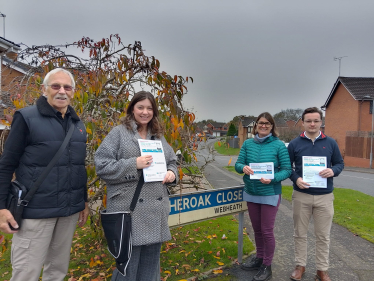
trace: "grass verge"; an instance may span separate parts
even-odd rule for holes
[[[237,173],[234,166],[224,166],[223,168],[229,171],[238,175],[242,175],[244,174]]]
[[[161,275],[163,280],[174,281],[186,279],[193,276],[197,276],[201,273],[211,269],[230,265],[237,257],[238,222],[232,215],[223,217],[172,229],[172,240],[163,243],[161,257]],[[97,236],[87,227],[77,228],[75,233],[71,250],[71,259],[68,274],[64,281],[74,281],[83,280],[99,281],[110,280],[115,265],[114,260],[110,254],[106,251],[106,243]],[[10,242],[8,242],[6,250],[2,256],[0,254],[0,280],[9,280],[11,276],[10,251]],[[248,254],[255,248],[245,234],[244,239],[244,255]],[[216,273],[221,273],[219,268]],[[10,239],[11,235],[5,236]],[[202,275],[200,280],[205,279]],[[3,242],[0,246],[5,246]],[[225,239],[222,238],[224,234]]]
[[[333,222],[346,228],[353,233],[373,243],[374,243],[374,218],[372,214],[374,213],[374,197],[355,190],[339,188],[334,188],[334,213]],[[282,197],[290,201],[292,200],[292,194],[293,188],[290,186],[283,186],[282,193]]]
[[[214,148],[219,154],[231,156],[232,155],[239,155],[240,149],[241,148],[227,148],[226,143],[221,141],[218,141],[214,143]]]

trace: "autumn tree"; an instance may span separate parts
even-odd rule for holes
[[[85,37],[76,42],[57,46],[47,45],[27,47],[19,53],[18,58],[31,66],[27,74],[14,80],[11,84],[9,89],[13,103],[17,109],[33,104],[40,95],[42,80],[46,73],[55,68],[62,67],[72,72],[76,81],[76,87],[72,106],[85,124],[88,137],[86,165],[88,178],[88,185],[91,207],[96,211],[101,207],[97,203],[102,201],[105,208],[106,198],[105,183],[100,180],[95,173],[94,160],[94,153],[102,141],[111,129],[118,124],[135,92],[142,90],[147,90],[154,94],[159,108],[160,118],[163,123],[165,131],[165,137],[175,151],[180,151],[186,164],[196,159],[195,151],[188,145],[194,130],[192,124],[195,118],[194,114],[185,110],[182,102],[184,96],[188,93],[186,83],[193,82],[192,78],[179,75],[171,75],[161,69],[159,60],[152,56],[145,55],[145,51],[138,40],[133,44],[124,44],[118,34],[116,34],[98,41]],[[7,120],[1,120],[5,124],[10,125],[12,112],[7,112]],[[183,174],[180,168],[181,179]]]

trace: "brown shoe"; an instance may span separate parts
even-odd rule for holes
[[[328,275],[327,271],[323,271],[317,270],[316,279],[316,281],[331,281],[330,277]]]
[[[290,277],[291,280],[300,281],[305,272],[305,267],[303,266],[297,265],[292,273]]]

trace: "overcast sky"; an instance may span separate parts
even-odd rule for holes
[[[227,122],[237,115],[257,115],[265,110],[273,114],[283,109],[322,106],[327,98],[339,74],[339,63],[332,58],[346,56],[341,62],[341,76],[374,77],[374,0],[315,0],[311,1],[293,0],[222,1],[218,0],[158,1],[94,0],[65,0],[61,1],[41,0],[0,0],[0,12],[6,15],[5,34],[6,39],[28,45],[70,43],[87,36],[96,40],[118,33],[126,44],[141,41],[147,56],[154,56],[161,61],[161,69],[172,75],[192,76],[195,83],[188,85],[189,92],[185,97],[184,105],[196,114],[197,120],[210,119],[221,122]],[[0,33],[3,37],[3,24],[0,18]]]

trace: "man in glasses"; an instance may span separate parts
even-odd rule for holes
[[[88,216],[85,162],[86,150],[86,133],[84,125],[73,109],[69,104],[74,95],[75,82],[71,72],[58,68],[51,71],[45,76],[42,88],[43,95],[36,101],[36,105],[24,108],[16,112],[13,119],[11,129],[0,160],[0,231],[13,234],[12,245],[12,281],[21,281],[38,280],[43,266],[43,280],[63,280],[67,272],[69,263],[71,245],[77,222],[79,219],[79,226],[84,226]],[[71,138],[61,157],[51,170],[23,211],[23,217],[22,224],[20,229],[10,212],[6,208],[6,200],[14,171],[17,180],[29,190],[54,156],[63,142],[68,131],[71,126],[75,127]],[[15,230],[11,229],[9,223]]]
[[[345,166],[338,146],[335,140],[325,135],[320,129],[322,122],[322,113],[317,107],[312,107],[304,110],[302,117],[302,124],[305,130],[301,135],[290,142],[288,148],[291,162],[295,168],[290,177],[293,182],[294,191],[292,197],[294,228],[295,260],[296,267],[292,273],[290,278],[296,281],[301,280],[304,273],[307,259],[307,235],[309,223],[313,215],[314,226],[316,241],[316,265],[317,271],[316,276],[317,280],[330,281],[327,271],[329,267],[329,255],[330,233],[334,211],[333,202],[334,198],[333,191],[333,178],[339,175]],[[319,168],[314,172],[315,166]]]

